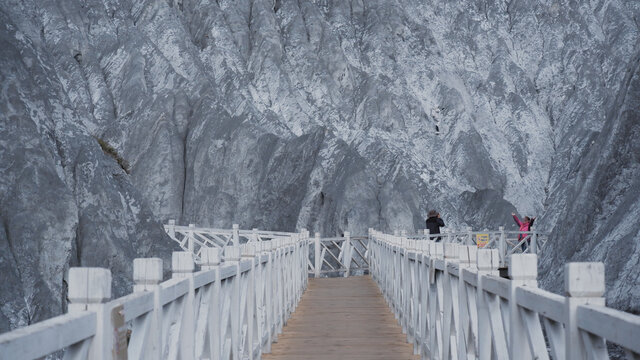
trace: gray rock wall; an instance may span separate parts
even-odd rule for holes
[[[0,332],[36,322],[60,313],[66,305],[66,273],[69,266],[97,266],[111,268],[114,274],[113,293],[117,297],[131,291],[132,258],[144,256],[161,256],[168,260],[172,246],[145,201],[129,180],[124,170],[102,151],[96,140],[82,122],[56,74],[56,62],[42,44],[27,37],[5,12],[0,12],[0,115],[0,167],[2,171],[0,178],[0,269],[3,275],[0,289]]]
[[[510,212],[541,216],[537,226],[553,233],[543,265],[542,284],[559,291],[558,275],[567,260],[606,260],[611,303],[637,311],[638,278],[632,270],[639,253],[638,230],[637,138],[638,2],[624,1],[485,1],[231,0],[134,1],[6,0],[0,6],[3,26],[0,31],[1,121],[1,250],[0,265],[13,279],[3,284],[1,330],[28,322],[34,305],[55,298],[41,317],[62,310],[63,270],[74,264],[111,266],[119,275],[116,288],[125,291],[132,257],[170,252],[159,223],[167,220],[223,227],[238,223],[243,227],[293,231],[304,227],[327,235],[365,232],[369,226],[383,230],[422,229],[426,211],[436,207],[450,225],[489,228],[511,223]],[[100,150],[93,136],[107,140],[131,166],[130,176]],[[29,249],[55,249],[42,255]]]

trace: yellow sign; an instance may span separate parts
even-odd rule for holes
[[[478,248],[482,248],[488,244],[489,242],[489,234],[476,234],[476,243],[478,247]]]

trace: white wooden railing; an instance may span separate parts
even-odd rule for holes
[[[484,248],[494,248],[498,249],[500,268],[507,268],[510,255],[520,253],[528,253],[539,254],[543,250],[548,238],[548,234],[537,231],[522,232],[516,231],[505,231],[503,226],[496,230],[472,231],[470,227],[463,230],[453,230],[445,227],[442,234],[429,234],[428,229],[418,234],[408,234],[404,231],[396,231],[395,235],[407,239],[441,241],[447,243],[456,243],[468,245],[477,245]],[[362,275],[368,273],[369,268],[368,259],[368,236],[351,236],[349,232],[345,232],[344,236],[322,238],[317,232],[313,242],[313,251],[309,253],[309,272],[316,277],[325,276],[337,276]],[[223,249],[227,246],[255,242],[261,243],[265,241],[292,236],[295,233],[266,231],[256,229],[248,230],[241,230],[238,225],[234,224],[231,230],[200,227],[190,224],[186,226],[175,225],[175,221],[171,220],[164,227],[166,232],[183,250],[193,252],[197,264],[199,262],[202,249],[214,247]],[[485,239],[487,243],[477,244]]]
[[[606,307],[603,296],[605,289],[603,263],[570,263],[565,265],[565,297],[537,288],[537,254],[514,254],[510,255],[509,278],[498,277],[499,256],[498,249],[478,249],[476,245],[414,240],[370,230],[369,245],[371,272],[406,334],[409,342],[414,344],[414,351],[425,359],[608,359],[607,342],[623,348],[628,359],[640,359],[640,317]]]
[[[270,241],[276,239],[284,239],[297,235],[297,233],[285,232],[267,231],[255,229],[249,230],[244,230],[240,229],[238,224],[233,224],[232,229],[221,229],[202,227],[197,227],[194,223],[187,226],[176,225],[175,220],[170,220],[164,227],[165,231],[169,236],[173,240],[185,251],[193,252],[197,264],[200,260],[200,254],[202,249],[211,248],[213,247],[222,249],[230,245],[237,246],[245,243]]]
[[[195,272],[194,255],[190,252],[174,252],[172,256],[172,278],[163,282],[162,259],[134,259],[134,290],[132,294],[111,301],[111,272],[106,268],[72,268],[69,272],[69,313],[0,336],[0,359],[36,359],[52,354],[70,359],[254,359],[269,351],[271,345],[294,310],[307,284],[307,255],[309,251],[308,233],[304,232],[263,242],[260,246],[254,243],[225,247],[223,252],[218,248],[205,248],[200,251],[200,271]]]
[[[358,236],[353,238],[348,231],[343,237],[321,238],[319,233],[316,233],[312,243],[314,252],[309,254],[309,273],[314,275],[314,277],[329,276],[342,276],[347,277],[353,275],[363,275],[368,272],[369,268],[368,243],[368,237]]]
[[[368,236],[358,236],[352,237],[348,231],[342,237],[328,237],[322,238],[318,232],[312,242],[312,249],[309,253],[308,258],[309,273],[316,277],[325,276],[339,276],[362,275],[368,272]],[[257,243],[260,247],[263,242],[291,236],[295,233],[266,231],[256,229],[248,230],[241,230],[238,225],[234,224],[232,230],[200,227],[191,224],[187,226],[176,225],[174,220],[163,226],[167,233],[182,249],[193,253],[196,263],[200,262],[201,252],[205,249],[212,247],[223,249],[227,246],[248,243]]]
[[[523,253],[534,254],[541,254],[548,240],[548,234],[540,231],[505,231],[504,227],[499,227],[497,231],[493,230],[474,231],[469,227],[464,230],[457,230],[444,228],[442,234],[431,234],[425,229],[423,233],[415,234],[408,234],[403,231],[398,231],[394,232],[394,236],[398,236],[402,239],[440,241],[446,243],[455,243],[465,245],[475,245],[481,248],[498,250],[499,262],[500,267],[507,268],[510,255]]]

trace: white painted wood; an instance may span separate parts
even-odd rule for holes
[[[162,265],[162,259],[156,258],[139,258],[133,260],[133,279],[135,283],[133,289],[134,293],[151,293],[149,299],[145,298],[139,298],[138,301],[145,301],[140,305],[146,308],[134,312],[132,308],[133,304],[130,300],[125,307],[125,320],[129,319],[134,322],[130,344],[128,349],[129,357],[133,359],[159,359],[162,355],[162,332],[157,330],[162,328],[162,309],[160,303],[160,284],[163,278]],[[150,313],[146,309],[150,306]]]
[[[0,357],[4,359],[14,359],[18,360],[27,359],[36,359],[47,355],[69,346],[80,343],[90,343],[96,331],[96,316],[94,312],[82,311],[78,311],[49,319],[27,327],[22,328],[0,335]],[[90,341],[85,342],[86,338]]]
[[[597,305],[581,305],[577,307],[577,324],[580,329],[601,337],[619,345],[630,351],[640,354],[640,316],[634,315],[617,310]]]
[[[432,243],[425,247],[414,243],[414,239],[390,235],[370,230],[371,272],[389,305],[407,334],[407,340],[417,342],[416,348],[423,358],[493,359],[514,358],[563,359],[571,346],[581,346],[588,358],[598,359],[607,357],[603,339],[622,345],[631,358],[636,358],[636,346],[633,342],[640,330],[640,326],[632,315],[605,308],[601,296],[604,290],[602,274],[581,275],[579,282],[567,287],[571,294],[583,296],[580,301],[595,305],[578,305],[578,312],[598,311],[596,316],[583,314],[578,317],[578,332],[581,343],[576,345],[565,341],[566,328],[570,320],[565,303],[572,299],[537,289],[537,260],[534,254],[515,254],[503,262],[500,256],[500,249],[483,249],[476,252],[476,248],[452,246],[462,237],[450,232],[452,243],[446,242],[444,246]],[[498,278],[498,265],[510,264],[510,280]],[[570,277],[583,271],[567,271]],[[623,329],[625,336],[619,335],[617,328]],[[597,325],[609,323],[616,324],[609,327]],[[548,348],[544,337],[543,326],[547,336]],[[429,285],[429,290],[415,284]],[[503,230],[505,243],[510,241]],[[622,323],[622,318],[634,320]],[[614,313],[600,312],[601,308]],[[471,260],[477,266],[468,266]],[[587,285],[594,282],[600,287]]]
[[[163,279],[163,263],[161,258],[135,258],[133,264],[133,270],[134,292],[147,291],[153,291]]]
[[[194,233],[195,228],[195,224],[189,224],[189,229],[187,241],[187,248],[190,253],[194,253],[195,251],[195,231]]]
[[[578,306],[587,304],[604,306],[605,302],[603,296],[605,287],[604,280],[604,264],[600,263],[569,263],[565,265],[565,292],[569,295],[565,299],[565,311],[566,315],[565,332],[565,360],[572,360],[585,359],[587,356],[585,345],[581,336],[578,324]]]
[[[195,335],[195,314],[196,310],[195,305],[195,287],[193,273],[195,266],[192,252],[172,252],[172,277],[175,279],[186,279],[188,284],[188,290],[181,302],[181,313],[179,338],[177,341],[176,356],[180,358],[187,359],[194,358],[195,350],[195,346],[193,342]]]
[[[90,305],[103,303],[111,298],[111,274],[110,270],[101,268],[76,268],[69,268],[68,282],[69,280],[68,298],[70,303],[69,308],[75,312],[89,309]]]
[[[234,246],[238,246],[240,245],[239,234],[239,226],[238,224],[234,224],[232,225],[233,235],[232,233],[233,239],[232,237],[233,244]]]
[[[201,254],[201,270],[217,270],[217,268],[221,262],[221,252],[220,248],[203,248]]]
[[[345,277],[348,277],[350,272],[351,264],[351,245],[350,233],[345,231],[344,235],[345,239],[344,244],[344,249],[343,251],[345,255],[343,256],[345,269]]]
[[[181,279],[190,277],[195,269],[195,265],[192,253],[185,251],[179,252],[172,252],[172,278],[177,279]]]
[[[565,300],[563,296],[555,294],[539,289],[532,287],[521,287],[515,290],[515,298],[519,306],[530,310],[554,321],[562,323],[565,321],[564,304]]]
[[[69,313],[77,313],[87,311],[95,312],[96,322],[95,336],[94,336],[88,351],[90,358],[99,360],[108,359],[115,346],[113,326],[111,324],[111,308],[104,303],[111,297],[111,273],[109,269],[95,268],[71,268],[69,271],[69,289],[68,293],[69,303],[68,307]]]
[[[321,273],[322,261],[321,250],[321,246],[320,233],[315,232],[314,245],[314,276],[315,278],[319,278]]]
[[[524,316],[529,322],[525,323],[521,314],[520,308],[517,301],[509,301],[510,322],[509,331],[509,355],[512,359],[517,357],[523,360],[530,360],[535,351],[526,351],[529,347],[530,341],[538,341],[542,336],[542,330],[538,334],[539,320],[525,311]],[[509,271],[510,282],[510,299],[516,300],[516,290],[522,286],[537,288],[537,255],[533,254],[515,254],[511,255]],[[530,328],[535,325],[535,329]],[[534,345],[539,346],[539,342]]]
[[[217,230],[217,240],[211,240],[212,229],[178,227],[172,222],[166,226],[167,232],[193,232],[194,252],[177,252],[172,255],[173,278],[162,282],[162,261],[158,259],[135,259],[134,264],[134,293],[109,302],[111,276],[107,269],[70,269],[70,314],[0,336],[0,355],[10,354],[17,359],[39,357],[66,348],[65,359],[110,359],[119,346],[127,346],[122,337],[125,322],[132,331],[126,352],[131,359],[252,359],[270,351],[270,345],[297,307],[308,280],[309,233],[305,230],[295,234],[257,231]],[[565,276],[567,297],[536,289],[536,255],[513,255],[503,262],[499,249],[482,249],[458,244],[469,241],[472,231],[446,233],[446,241],[438,243],[413,236],[393,236],[370,229],[368,239],[350,237],[319,239],[320,247],[314,238],[314,276],[326,264],[323,257],[330,247],[342,251],[330,255],[344,271],[368,268],[414,348],[423,358],[470,359],[534,358],[543,359],[607,358],[605,340],[622,346],[630,358],[637,358],[639,351],[640,317],[604,307],[604,275],[602,263],[576,263],[567,265]],[[508,264],[510,280],[497,277],[497,266]],[[206,241],[218,241],[225,246],[207,247]],[[513,239],[506,237],[516,235],[502,231],[506,245]],[[248,242],[239,246],[232,244],[242,236]],[[196,260],[202,270],[194,273]],[[542,327],[549,345],[547,350]]]

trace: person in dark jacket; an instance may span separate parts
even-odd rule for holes
[[[440,228],[445,227],[445,223],[441,218],[439,213],[433,209],[428,212],[428,217],[426,220],[426,226],[429,231],[431,235],[436,234],[440,234]],[[440,241],[442,237],[437,237],[436,242]]]

